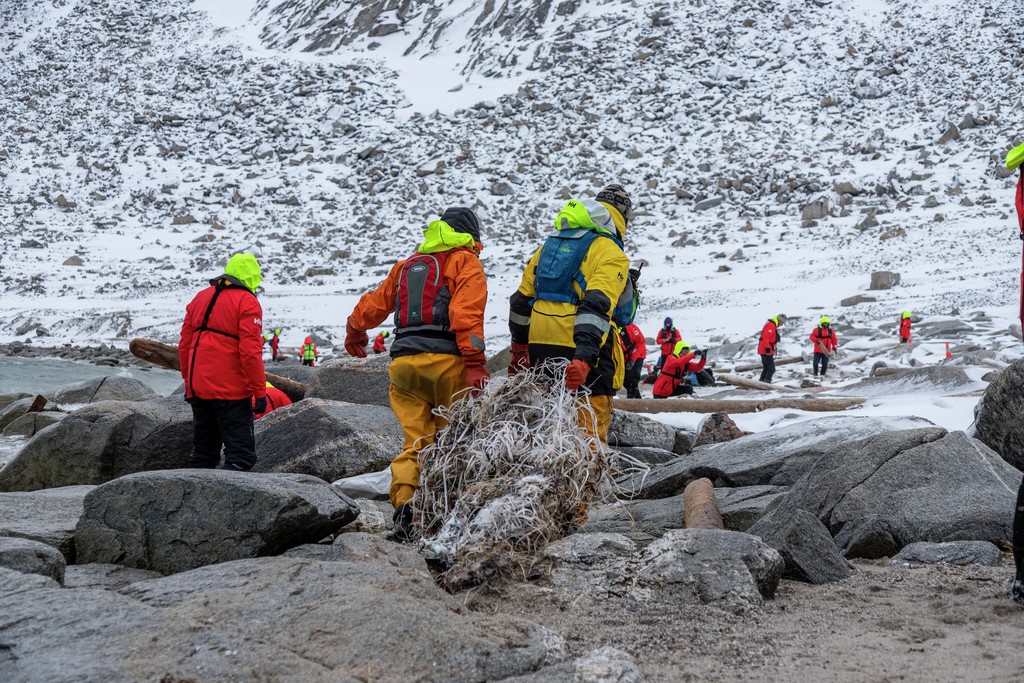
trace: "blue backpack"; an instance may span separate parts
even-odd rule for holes
[[[549,236],[542,247],[536,268],[534,284],[536,292],[534,300],[540,300],[569,303],[575,306],[581,302],[573,286],[574,281],[584,293],[588,283],[579,269],[591,244],[599,237],[610,239],[622,250],[624,244],[612,235],[589,228],[559,230]],[[626,287],[611,316],[621,326],[632,324],[639,301],[638,294],[634,282],[629,277]]]

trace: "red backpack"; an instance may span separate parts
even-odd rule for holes
[[[432,254],[416,254],[405,261],[399,278],[394,319],[397,334],[404,332],[430,330],[448,332],[450,323],[448,311],[451,295],[445,283],[443,275],[448,251]]]

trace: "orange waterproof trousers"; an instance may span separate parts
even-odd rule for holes
[[[392,505],[396,507],[409,502],[419,485],[420,467],[418,458],[420,450],[433,442],[435,432],[447,425],[445,420],[433,414],[433,408],[451,405],[455,394],[466,388],[466,372],[461,357],[452,354],[421,353],[395,358],[389,366],[389,396],[392,409],[401,424],[404,435],[403,451],[391,462],[392,481],[389,492]]]

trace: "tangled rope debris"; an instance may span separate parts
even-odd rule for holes
[[[438,414],[449,422],[436,436],[434,443],[421,450],[421,485],[412,503],[424,533],[420,552],[448,569],[438,579],[447,589],[454,590],[509,576],[526,577],[546,544],[568,535],[584,521],[590,502],[614,492],[608,449],[601,441],[577,427],[577,411],[594,411],[565,387],[564,381],[551,379],[564,375],[565,362],[523,372],[511,378],[494,378],[477,396],[467,394]],[[642,464],[628,459],[627,468],[645,469]]]

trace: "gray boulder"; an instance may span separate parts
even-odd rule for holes
[[[18,537],[44,543],[57,549],[69,564],[75,560],[74,537],[75,529],[84,509],[84,498],[95,486],[72,486],[30,492],[0,493],[0,536]]]
[[[58,550],[46,544],[22,538],[0,537],[0,567],[28,574],[37,574],[48,577],[58,582],[63,582],[65,569],[65,559]]]
[[[778,504],[782,515],[800,508],[819,518],[830,531],[845,557],[890,558],[906,545],[918,541],[940,542],[960,540],[1008,541],[1011,537],[1013,508],[1022,475],[986,446],[960,432],[944,434],[932,428],[883,433],[838,447],[827,457],[820,459]]]
[[[99,484],[124,475],[136,472],[184,467],[192,446],[192,414],[188,405],[178,398],[156,398],[141,402],[111,401],[91,404],[72,413],[59,423],[36,434],[0,472],[0,491],[24,491],[85,484]]]
[[[923,339],[936,339],[940,340],[951,341],[955,338],[975,331],[971,325],[959,319],[953,319],[949,320],[935,321],[917,323],[916,319],[912,331],[914,336]]]
[[[131,584],[162,577],[161,573],[149,570],[130,568],[112,564],[94,564],[86,564],[68,565],[65,570],[64,583],[65,588],[91,588],[107,590],[119,590]]]
[[[317,368],[303,365],[299,363],[293,363],[281,362],[275,363],[265,363],[265,371],[275,374],[290,380],[308,385],[317,371]]]
[[[857,396],[866,397],[900,395],[911,395],[925,392],[938,393],[962,393],[975,388],[981,388],[984,384],[974,382],[961,367],[942,365],[917,368],[910,368],[903,372],[887,376],[866,378],[858,383],[830,390],[828,395]]]
[[[689,482],[702,477],[710,478],[716,488],[756,486],[760,485],[789,486],[799,479],[820,457],[833,451],[837,444],[858,440],[880,432],[932,425],[929,421],[914,417],[872,417],[833,416],[804,421],[750,435],[724,443],[713,444],[696,448],[692,453],[665,464],[653,466],[646,476],[638,475],[621,484],[641,498],[660,498],[679,494]],[[946,433],[937,428],[937,433]]]
[[[390,358],[387,354],[372,354],[364,359],[358,359],[346,357],[327,360],[318,366],[310,382],[304,399],[317,398],[361,404],[389,406],[388,389],[390,385],[388,370]]]
[[[613,454],[616,451],[640,462],[646,465],[660,464],[674,460],[678,457],[676,453],[658,448],[646,447],[619,447],[613,450]]]
[[[131,377],[124,376],[96,377],[95,378],[57,388],[44,394],[50,402],[60,404],[89,404],[104,401],[136,401],[156,396],[155,392],[147,385]]]
[[[269,643],[339,676],[358,671],[365,680],[494,681],[536,671],[565,645],[554,633],[533,623],[514,618],[473,614],[471,610],[455,609],[427,572],[380,563],[339,561],[327,562],[288,558],[265,558],[215,565],[129,587],[123,592],[146,605],[232,635],[244,642]],[[382,649],[395,640],[395,634],[402,634],[402,647]],[[339,646],[339,634],[343,634],[343,646]]]
[[[891,560],[892,564],[905,563],[922,564],[969,565],[992,566],[998,566],[1000,561],[1000,550],[993,544],[986,541],[954,541],[956,542],[938,543],[917,542],[907,545]]]
[[[608,435],[608,444],[613,447],[645,447],[656,448],[666,451],[674,452],[677,447],[676,438],[676,428],[667,425],[637,413],[613,409],[611,422]]]
[[[715,443],[724,443],[746,435],[726,413],[718,412],[704,417],[698,426],[696,436],[692,444],[692,448]]]
[[[356,504],[316,477],[293,474],[257,474],[215,470],[179,470],[131,474],[100,486],[86,496],[84,513],[76,529],[76,551],[80,563],[110,563],[168,574],[219,562],[279,553],[292,547],[318,540],[337,531],[359,514]]]
[[[328,400],[306,398],[299,402],[272,412],[256,422],[256,448],[258,460],[254,470],[261,472],[287,472],[313,475],[329,482],[342,478],[378,471],[388,467],[392,459],[402,451],[403,433],[400,425],[390,409],[374,405],[359,405]]]
[[[1019,359],[1003,370],[989,384],[974,410],[974,436],[1001,455],[1004,460],[1018,469],[1024,470],[1024,359]]]
[[[901,279],[900,274],[887,271],[875,271],[871,275],[869,290],[887,290],[899,284]]]
[[[374,533],[341,533],[328,548],[322,559],[329,561],[363,562],[394,567],[400,569],[423,570],[424,560],[415,547],[390,541]]]
[[[0,431],[3,431],[8,426],[19,418],[27,414],[34,401],[34,395],[29,397],[18,399],[7,404],[0,412]]]
[[[640,552],[634,586],[652,599],[670,597],[688,604],[722,603],[736,606],[761,604],[764,598],[772,598],[784,570],[784,562],[780,554],[756,537],[738,532],[707,529],[683,529],[671,531]]]
[[[67,415],[66,413],[51,411],[41,411],[43,412],[26,413],[10,422],[2,431],[3,436],[18,436],[30,438],[43,429],[64,419]]]
[[[25,392],[12,392],[8,393],[0,393],[0,412],[10,404],[18,400],[32,397],[32,395]]]
[[[849,566],[838,550],[829,531],[818,518],[803,510],[770,512],[759,520],[748,530],[749,534],[757,536],[781,554],[785,563],[784,577],[818,585],[846,579],[851,575]]]
[[[782,497],[788,491],[788,487],[764,485],[766,486],[748,486],[731,488],[727,487],[715,488],[716,501],[726,529],[750,533],[749,528],[762,517],[774,502]]]
[[[545,667],[531,674],[506,679],[501,683],[576,683],[589,682],[612,683],[640,683],[647,679],[629,654],[611,646],[603,646],[587,653],[573,661]]]

